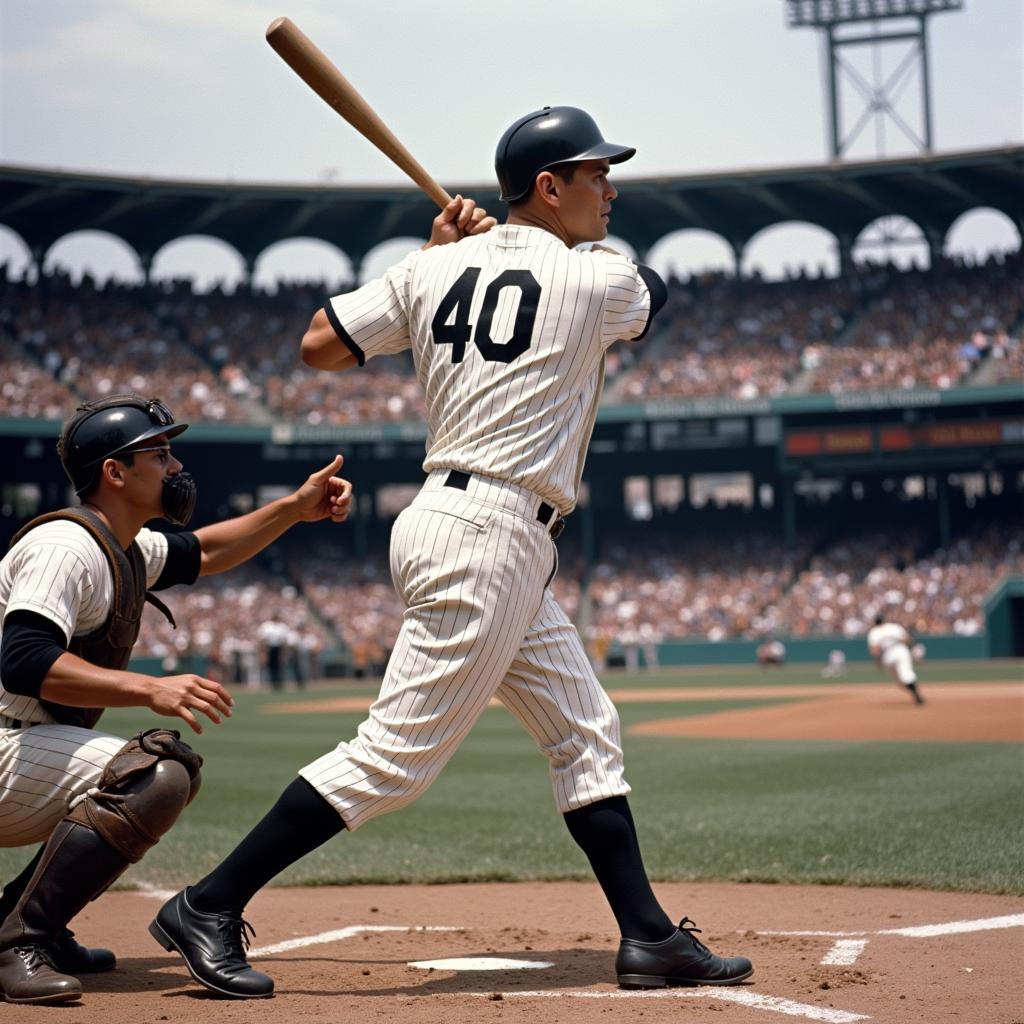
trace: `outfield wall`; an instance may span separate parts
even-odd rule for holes
[[[660,666],[715,665],[749,665],[756,663],[756,649],[760,641],[680,641],[661,642],[657,652]],[[845,653],[848,662],[866,662],[871,660],[863,638],[827,637],[804,639],[785,639],[787,663],[819,663],[824,666],[831,650],[840,649]],[[989,641],[986,635],[967,637],[949,635],[917,636],[926,647],[928,660],[975,659],[990,657]],[[174,671],[204,674],[209,667],[209,658],[201,655],[191,655],[182,659]],[[154,675],[162,675],[168,672],[157,658],[132,658],[132,670]],[[608,667],[622,667],[625,662],[625,650],[620,644],[613,644],[608,651]],[[324,662],[330,668],[329,675],[337,675],[346,662],[325,651]],[[638,653],[640,667],[647,665],[642,647]]]
[[[657,646],[660,666],[750,664],[756,663],[756,649],[761,641],[728,640],[719,642],[703,641],[666,641]],[[832,649],[844,651],[848,662],[866,662],[871,660],[864,637],[825,636],[805,639],[792,639],[782,638],[786,646],[786,662],[791,663],[819,663],[824,666]],[[965,659],[989,657],[988,637],[984,635],[967,637],[951,635],[914,637],[926,645],[928,660]],[[623,664],[624,652],[622,646],[613,644],[609,651],[610,664]],[[646,664],[642,648],[639,653],[640,666]]]

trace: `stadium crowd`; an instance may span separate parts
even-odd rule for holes
[[[755,532],[710,541],[706,536],[674,537],[668,544],[663,537],[643,542],[612,543],[594,568],[587,592],[592,607],[587,630],[593,636],[606,636],[626,644],[659,642],[672,638],[693,637],[711,640],[762,635],[771,631],[773,623],[764,620],[764,611],[780,600],[793,575],[800,555],[788,558],[780,539]]]
[[[946,263],[929,272],[909,272],[892,276],[883,292],[874,298],[852,326],[842,345],[814,349],[814,374],[808,379],[808,390],[848,391],[881,388],[948,388],[965,381],[996,349],[1009,344],[1008,328],[1017,323],[1024,309],[1024,266],[1018,258],[979,267],[961,267]],[[809,354],[804,350],[805,367]]]
[[[638,346],[615,346],[607,363],[608,401],[717,396],[746,399],[816,391],[837,392],[873,388],[949,387],[974,381],[980,367],[993,363],[984,382],[1024,379],[1020,329],[1024,312],[1024,263],[1019,252],[975,267],[944,261],[929,272],[865,266],[840,279],[803,278],[771,283],[709,275],[671,283],[669,306],[652,335]],[[188,280],[144,286],[108,283],[100,288],[88,275],[77,284],[61,271],[33,283],[5,276],[0,283],[2,356],[12,369],[0,391],[0,416],[30,416],[65,408],[65,395],[100,395],[124,389],[158,393],[182,416],[218,421],[266,422],[274,418],[323,425],[423,419],[423,396],[408,356],[370,362],[361,374],[328,375],[309,370],[299,362],[297,346],[313,310],[340,285],[282,284],[273,293],[253,291],[194,293]]]
[[[136,656],[158,658],[166,672],[191,671],[192,657],[208,658],[221,678],[233,683],[257,686],[262,680],[277,688],[288,680],[300,685],[321,675],[320,653],[336,644],[336,640],[304,595],[257,563],[249,562],[226,575],[200,579],[192,587],[171,589],[162,596],[175,618],[178,627],[173,629],[163,616],[147,609],[135,652]]]
[[[670,283],[669,305],[655,332],[638,346],[615,346],[608,355],[608,401],[717,396],[746,399],[804,392],[951,386],[1024,380],[1024,262],[1020,252],[973,267],[944,261],[928,272],[864,266],[839,279],[801,278],[775,283],[710,275]],[[371,362],[361,374],[328,375],[308,370],[298,361],[297,344],[314,309],[340,285],[281,284],[274,293],[251,291],[195,293],[187,280],[144,287],[73,280],[59,271],[32,283],[7,275],[0,278],[0,415],[61,419],[79,399],[126,390],[160,394],[183,420],[267,422],[275,418],[321,425],[423,419],[423,397],[408,356]],[[963,534],[946,548],[927,550],[922,534],[844,537],[816,550],[812,537],[788,556],[778,538],[756,532],[659,540],[655,532],[640,543],[612,542],[587,575],[579,557],[565,557],[553,584],[556,596],[600,652],[612,642],[651,651],[661,640],[861,635],[877,612],[902,621],[912,633],[975,634],[983,628],[981,601],[1000,572],[1024,572],[1021,530],[991,525]],[[138,651],[174,668],[193,655],[211,659],[224,678],[239,683],[302,681],[320,672],[319,655],[342,644],[357,674],[382,672],[403,615],[390,580],[384,551],[358,561],[335,547],[315,543],[286,553],[283,575],[254,565],[168,597],[179,623],[174,632],[157,616],[146,616]]]
[[[657,664],[656,644],[673,639],[706,640],[863,636],[878,613],[902,624],[914,635],[945,634],[972,636],[984,630],[983,600],[1002,573],[1024,573],[1024,533],[1016,524],[990,523],[965,532],[946,547],[922,551],[922,535],[913,531],[864,533],[835,540],[812,554],[810,540],[788,556],[779,538],[756,530],[715,537],[667,538],[649,532],[646,541],[622,537],[609,543],[585,580],[581,558],[566,558],[552,584],[555,596],[586,638],[599,664],[613,643],[629,652],[646,651],[646,664]],[[345,665],[358,678],[381,675],[402,622],[402,608],[390,581],[386,550],[380,549],[359,560],[332,541],[290,547],[278,572],[253,563],[229,575],[163,594],[179,624],[173,631],[160,615],[146,613],[138,654],[160,658],[167,670],[186,670],[191,656],[207,657],[223,679],[244,685],[302,683],[320,672],[322,652],[343,649]]]
[[[840,542],[813,559],[810,567],[800,574],[777,608],[777,632],[791,636],[838,634],[852,637],[865,634],[877,614],[900,623],[913,635],[934,634],[976,635],[984,630],[983,600],[1003,573],[1024,573],[1024,533],[1019,525],[991,524],[975,529],[952,541],[946,549],[941,547],[915,557],[913,538],[894,538],[892,534],[868,535]]]

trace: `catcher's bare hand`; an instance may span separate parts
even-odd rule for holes
[[[216,724],[220,723],[223,716],[230,717],[233,698],[220,683],[194,674],[185,674],[155,678],[149,692],[149,707],[158,714],[182,718],[198,735],[204,731],[196,715],[199,711]]]
[[[298,519],[305,522],[313,522],[328,518],[337,523],[344,522],[348,517],[350,511],[352,496],[352,483],[334,475],[343,465],[344,459],[339,453],[327,466],[312,474],[294,494]]]
[[[456,195],[434,219],[430,238],[423,249],[458,241],[463,237],[487,232],[497,224],[496,218],[489,216],[483,208],[478,206],[474,200]]]

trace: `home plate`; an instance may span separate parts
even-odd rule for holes
[[[523,960],[493,957],[464,957],[410,962],[407,966],[429,970],[480,971],[519,970],[548,968],[553,966],[553,962]]]

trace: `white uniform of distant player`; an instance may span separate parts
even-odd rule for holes
[[[548,587],[558,563],[549,528],[574,508],[603,383],[605,352],[614,341],[635,339],[645,332],[650,318],[650,292],[635,264],[617,253],[574,251],[545,229],[506,224],[459,242],[415,252],[377,281],[331,300],[326,310],[337,334],[360,359],[411,349],[427,405],[426,484],[395,523],[391,543],[391,576],[407,610],[378,698],[354,741],[342,744],[300,772],[338,810],[349,829],[412,801],[431,783],[491,699],[496,696],[524,724],[548,758],[557,806],[563,813],[630,790],[624,779],[617,712],[596,679],[577,632]],[[555,510],[546,523],[544,503]]]
[[[39,700],[0,689],[0,779],[0,847],[14,847],[45,840],[74,803],[96,784],[105,766],[125,744],[125,739],[93,730],[58,724]],[[76,523],[60,520],[39,525],[27,533],[0,562],[0,620],[15,610],[30,611],[48,618],[62,629],[67,640],[90,633],[107,621],[113,598],[113,582],[107,557],[87,531]],[[169,553],[166,535],[143,528],[136,538],[146,563],[147,587],[152,587],[161,575]]]
[[[870,653],[888,672],[893,679],[908,689],[919,704],[922,700],[916,689],[917,677],[911,648],[913,641],[907,630],[901,625],[891,622],[881,622],[875,624],[867,633],[867,641]]]
[[[822,670],[821,675],[826,678],[836,678],[845,675],[846,671],[846,653],[841,649],[836,648],[829,652],[828,660],[826,666]]]

